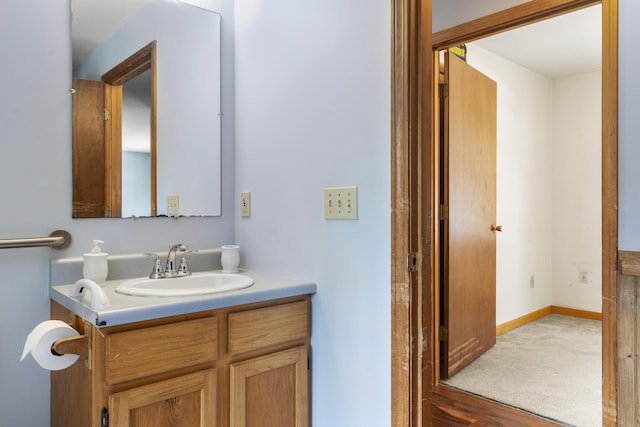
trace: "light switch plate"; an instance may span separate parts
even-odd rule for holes
[[[358,212],[357,207],[357,186],[350,186],[348,187],[344,187],[324,188],[324,205],[325,219],[357,219]]]

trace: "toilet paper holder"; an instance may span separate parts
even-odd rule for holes
[[[67,338],[58,339],[51,344],[51,353],[57,356],[62,356],[66,354],[77,354],[83,359],[87,359],[89,354],[89,335],[80,335]]]

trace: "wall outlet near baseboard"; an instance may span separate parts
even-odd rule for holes
[[[589,282],[589,273],[588,271],[580,270],[579,273],[579,283],[582,284],[588,284]]]
[[[532,290],[535,286],[535,277],[534,275],[530,275],[530,287]]]

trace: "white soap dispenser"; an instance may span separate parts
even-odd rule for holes
[[[93,240],[94,246],[89,253],[82,254],[84,258],[83,271],[83,277],[92,280],[102,286],[105,286],[105,283],[108,271],[107,253],[102,252],[98,244],[103,244],[104,242],[100,240]]]

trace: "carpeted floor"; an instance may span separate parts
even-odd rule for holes
[[[451,378],[442,382],[450,386],[535,413],[571,426],[586,427],[601,426],[601,321],[591,320],[552,314],[498,336],[496,346]]]

